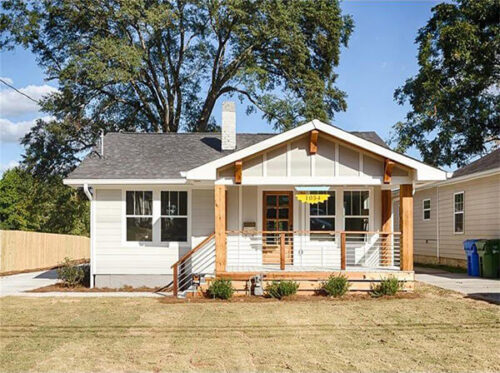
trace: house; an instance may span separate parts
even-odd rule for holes
[[[469,239],[485,239],[500,238],[500,148],[456,171],[449,180],[417,186],[414,197],[414,261],[419,263],[442,264],[467,268],[467,263],[463,247],[463,241]],[[398,209],[398,199],[394,200],[394,209]],[[399,229],[396,223],[395,230]]]
[[[400,277],[411,289],[413,278],[413,185],[445,180],[445,172],[392,150],[373,132],[349,132],[315,120],[280,134],[236,134],[235,103],[225,102],[223,106],[221,133],[178,133],[172,134],[108,133],[94,153],[87,157],[65,180],[65,184],[83,188],[91,202],[91,286],[110,287],[172,284],[175,294],[216,277],[230,278],[238,290],[244,290],[252,276],[261,275],[264,281],[285,278],[304,281],[302,289],[310,288],[333,273],[344,273],[353,282],[353,289],[367,290],[372,282],[390,275]],[[394,187],[401,189],[401,232],[392,230],[391,191]]]

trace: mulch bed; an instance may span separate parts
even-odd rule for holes
[[[369,293],[364,292],[364,293],[359,292],[357,293],[350,293],[338,298],[329,297],[321,295],[295,295],[284,298],[280,300],[274,298],[258,296],[234,296],[228,300],[215,299],[201,296],[189,298],[164,297],[158,300],[161,303],[169,304],[182,303],[260,303],[283,302],[322,302],[326,301],[333,302],[356,301],[380,301],[398,299],[415,299],[420,298],[423,296],[417,293],[401,292],[393,296],[385,296],[377,298],[372,297]]]
[[[0,272],[0,277],[13,275],[18,274],[26,273],[43,271],[47,271],[56,269],[60,267],[58,264],[57,266],[45,267],[28,269],[24,270],[14,271]],[[75,264],[88,264],[90,260],[86,259],[80,259],[82,260],[77,260],[71,261]]]
[[[160,291],[164,288],[159,288],[141,287],[137,288],[126,286],[118,289],[112,288],[91,288],[83,286],[69,287],[65,286],[60,283],[55,284],[42,287],[28,291],[28,292],[33,293],[59,292],[155,292]]]

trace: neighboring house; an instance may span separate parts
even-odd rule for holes
[[[466,267],[467,263],[463,247],[463,241],[469,239],[485,239],[500,238],[500,148],[454,172],[448,180],[417,187],[414,197],[414,260],[418,263],[430,263]],[[394,204],[397,210],[398,201]]]
[[[391,150],[374,132],[348,132],[316,120],[280,134],[237,134],[234,102],[223,103],[222,133],[181,133],[169,134],[109,133],[104,137],[102,146],[89,156],[65,179],[65,183],[74,187],[83,187],[91,202],[91,285],[118,287],[124,285],[166,285],[173,281],[174,292],[186,290],[196,281],[209,277],[231,278],[237,286],[245,287],[248,280],[258,274],[264,274],[264,280],[285,278],[319,281],[335,271],[343,271],[355,284],[354,289],[369,289],[370,283],[390,274],[413,283],[413,225],[412,199],[413,185],[446,179],[445,172]],[[392,231],[391,190],[400,186],[403,195],[401,233]]]

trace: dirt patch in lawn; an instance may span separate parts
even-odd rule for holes
[[[165,288],[157,287],[159,288],[141,287],[136,288],[129,286],[125,286],[119,289],[103,287],[105,288],[91,288],[84,286],[69,287],[65,286],[61,283],[57,283],[55,284],[46,286],[31,290],[26,292],[35,293],[60,292],[153,292],[151,293],[161,291]]]

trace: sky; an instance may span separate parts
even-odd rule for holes
[[[410,107],[398,105],[393,99],[394,90],[403,84],[406,79],[416,74],[418,70],[417,59],[417,46],[414,42],[418,29],[422,27],[431,16],[431,10],[439,1],[424,0],[416,1],[399,1],[347,0],[342,3],[343,12],[352,15],[355,25],[348,47],[342,49],[340,63],[336,70],[339,76],[337,86],[347,93],[347,112],[336,113],[331,123],[345,130],[352,131],[375,131],[385,140],[389,140],[393,123],[404,119]],[[0,83],[0,173],[22,161],[23,148],[19,143],[19,139],[27,132],[36,119],[46,117],[46,114],[39,112],[36,104],[18,93]],[[37,65],[35,56],[21,47],[12,51],[2,52],[0,58],[0,77],[30,96],[36,99],[56,90],[57,82],[45,80],[43,72]],[[259,132],[273,132],[272,127],[257,113],[247,116],[245,110],[247,105],[237,102],[237,131],[250,133]],[[220,123],[222,101],[220,99],[213,114]],[[409,150],[408,155],[420,158],[416,150]]]

